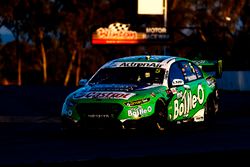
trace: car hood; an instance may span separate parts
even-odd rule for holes
[[[143,94],[144,91],[148,91],[149,89],[153,89],[159,86],[160,85],[149,85],[143,84],[145,85],[127,84],[97,84],[93,85],[86,85],[86,86],[79,89],[73,93],[73,98],[76,99],[128,99],[131,97],[136,95],[137,94]]]
[[[141,88],[146,87],[144,86],[139,86],[135,84],[95,84],[97,85],[93,85],[90,89],[90,91],[126,91],[126,92],[135,90]]]

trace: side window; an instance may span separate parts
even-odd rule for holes
[[[194,64],[192,64],[192,65],[194,69],[198,79],[203,77],[203,75],[200,68]]]
[[[184,82],[184,77],[181,70],[180,65],[177,61],[176,63],[172,64],[170,69],[168,81],[168,85],[172,85],[173,80],[176,79],[182,79]]]
[[[191,62],[186,61],[182,61],[180,62],[181,66],[181,69],[183,73],[184,77],[184,81],[187,82],[189,82],[197,79],[197,75],[196,74],[195,69]]]

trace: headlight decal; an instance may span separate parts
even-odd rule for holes
[[[68,116],[72,116],[72,112],[73,114],[72,110],[70,110],[68,105],[65,103],[64,104],[62,110],[62,115]]]
[[[66,103],[66,104],[68,107],[72,107],[76,105],[76,102],[71,100],[67,100]]]
[[[67,111],[68,116],[72,116],[73,111],[72,110],[68,110],[68,113]]]

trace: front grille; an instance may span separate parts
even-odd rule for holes
[[[78,112],[78,113],[82,119],[94,119],[101,120],[112,119],[116,119],[119,115],[121,112],[123,108],[122,105],[115,103],[79,103],[76,108]]]
[[[117,118],[121,112],[123,108],[122,105],[115,103],[80,103],[82,104],[78,104],[76,108],[78,113],[80,117],[81,118],[80,123],[82,127],[91,128],[112,128],[112,129],[121,127],[121,123],[120,122]]]

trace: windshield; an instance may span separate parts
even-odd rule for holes
[[[121,68],[106,68],[102,69],[96,73],[96,74],[89,82],[89,84],[162,84],[164,75],[164,69],[158,68],[152,68],[132,67],[123,67]]]

